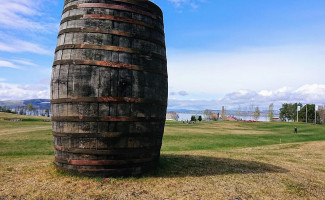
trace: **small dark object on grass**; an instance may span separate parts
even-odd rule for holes
[[[298,133],[297,128],[296,126],[294,129],[294,133],[297,134]]]

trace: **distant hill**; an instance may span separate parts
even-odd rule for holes
[[[14,107],[27,106],[27,104],[33,104],[33,106],[34,108],[45,109],[47,108],[50,109],[50,99],[31,99],[29,100],[16,100],[4,101],[0,101],[0,106]]]

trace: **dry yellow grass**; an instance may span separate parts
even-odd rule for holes
[[[107,182],[97,179],[85,178],[58,173],[52,163],[53,156],[38,157],[34,163],[19,158],[15,158],[9,161],[0,157],[1,174],[0,183],[0,199],[132,199],[234,199],[238,197],[245,199],[325,199],[325,142],[309,142],[311,143],[288,144],[230,150],[219,152],[209,151],[179,152],[163,153],[162,157],[165,162],[158,173],[147,177],[122,179],[111,179]]]
[[[5,122],[0,120],[0,158],[0,199],[113,199],[230,199],[325,199],[325,141],[281,144],[247,148],[229,148],[213,150],[163,151],[161,159],[161,168],[155,173],[139,178],[112,179],[104,182],[103,179],[82,177],[62,173],[57,171],[53,164],[54,157],[51,152],[52,144],[42,144],[51,140],[50,123],[42,122],[21,123],[17,122]],[[228,131],[230,135],[235,132],[239,135],[253,134],[255,130],[261,134],[277,134],[267,129],[254,129],[254,126],[237,123],[217,123],[208,125],[178,127],[170,126],[166,127],[166,135],[172,135],[178,131],[188,129],[193,134],[223,134]],[[316,128],[322,132],[322,127],[307,126],[308,129]],[[27,153],[19,153],[17,145]],[[7,146],[1,149],[1,144]],[[30,146],[22,144],[28,142]],[[171,137],[166,143],[171,142]],[[9,146],[13,143],[17,146]],[[36,144],[33,140],[38,140]],[[20,129],[17,124],[21,125]],[[10,151],[6,151],[8,147]]]
[[[0,120],[3,120],[5,118],[14,118],[29,119],[27,118],[40,119],[48,120],[50,119],[49,117],[37,116],[20,115],[10,113],[0,112]]]
[[[43,126],[33,127],[27,127],[23,129],[22,128],[18,128],[6,129],[0,130],[0,136],[3,135],[17,134],[21,133],[25,133],[35,131],[48,130],[52,130],[50,129],[52,128],[47,125]]]

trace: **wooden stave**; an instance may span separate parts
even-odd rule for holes
[[[160,17],[161,17],[161,20],[163,20],[163,15],[162,11],[158,6],[151,2],[146,0],[100,0],[94,2],[98,3],[115,3],[115,4],[131,6],[137,8],[146,10],[147,12],[151,12],[155,14]],[[76,0],[65,0],[64,7],[65,8],[75,4],[78,2],[87,3],[91,3],[95,1],[89,0],[82,0],[84,1]]]
[[[61,84],[65,82],[65,79],[68,83],[70,79],[66,78],[66,79],[60,77],[60,79],[56,79],[55,81],[52,81],[52,86],[53,88],[53,84]],[[100,172],[100,169],[96,168],[92,168],[90,169],[83,169],[82,172],[87,174],[88,172],[90,176],[94,174],[90,172],[93,171],[99,170]],[[71,140],[73,134],[64,132],[61,132],[62,136],[59,138],[68,138]],[[130,165],[126,166],[133,170],[130,171],[133,171],[142,166],[146,166],[145,162],[141,163],[140,162],[139,166],[132,166]],[[155,151],[155,152],[160,153],[161,143],[161,142],[159,144],[159,142],[152,147],[156,148],[160,149]],[[156,137],[161,141],[162,137],[163,130],[158,133],[158,136],[150,136],[152,137]],[[130,149],[130,145],[126,145],[128,146],[123,146],[123,149],[126,149],[132,151],[134,148],[134,144],[132,149],[131,147]],[[90,133],[90,136],[98,136],[100,134],[98,133]],[[54,121],[54,123],[74,123],[72,122],[66,122]],[[131,175],[135,173],[122,173],[122,175],[127,175],[125,174]],[[52,67],[59,67],[61,71],[61,65],[55,65]],[[164,44],[164,42],[161,48],[163,48],[162,51],[165,51]],[[85,102],[78,102],[78,105],[83,104],[85,104]],[[114,103],[118,105],[121,104],[126,104],[124,103],[118,102],[117,104],[116,102]],[[80,170],[76,168],[73,168],[72,171],[76,171]],[[149,98],[144,98],[147,99],[150,101],[155,101],[153,98],[153,100]],[[102,104],[102,102],[97,102],[97,104],[98,106]],[[54,100],[59,99],[63,99],[61,98],[54,98],[50,97]],[[150,170],[154,169],[154,167],[149,167],[148,170]],[[102,67],[100,66],[91,66],[94,68]],[[69,95],[69,91],[67,88],[67,98]],[[57,167],[59,168],[59,162],[55,162],[57,163]],[[58,137],[54,136],[54,140],[58,139],[56,138]],[[74,66],[71,67],[69,64],[69,68],[72,67],[70,68],[76,67]],[[110,97],[109,95],[103,96],[106,97]],[[112,174],[114,175],[115,174],[116,176],[117,172],[116,172]],[[86,154],[82,154],[79,156],[83,155],[84,156]],[[103,170],[107,170],[106,167],[105,169],[101,169]],[[122,95],[116,95],[119,97]],[[61,106],[64,103],[60,103]],[[156,104],[153,104],[153,106],[156,106]],[[152,165],[153,162],[149,162],[152,163],[149,165]],[[133,136],[134,137],[140,137],[138,136]],[[137,156],[140,156],[141,158],[141,154]],[[137,104],[139,103],[135,103],[133,104]],[[55,116],[55,112],[53,112],[54,114]],[[127,137],[131,137],[131,136],[127,136]],[[148,72],[147,75],[145,76],[148,76]],[[163,64],[166,65],[166,64],[167,63]],[[134,96],[130,97],[133,98],[133,97]],[[88,123],[86,122],[85,122],[86,124]],[[149,148],[148,145],[147,148]],[[116,147],[113,148],[116,149]],[[156,160],[155,163],[157,163]],[[163,39],[164,41],[164,36]],[[79,96],[81,95],[76,95]],[[79,114],[78,117],[80,116]],[[81,116],[84,117],[86,116]],[[99,123],[101,122],[96,122]],[[118,123],[120,122],[115,122]],[[151,122],[154,123],[156,122]],[[95,138],[98,139],[97,137]],[[101,139],[103,138],[98,138]],[[121,137],[120,139],[122,140]],[[105,166],[100,166],[103,167]],[[118,171],[120,170],[115,170]],[[106,174],[108,173],[103,173]],[[64,30],[63,28],[62,30]],[[86,65],[85,67],[87,67]],[[89,65],[88,67],[90,67]],[[118,70],[120,70],[119,68]],[[142,73],[141,71],[140,73]],[[143,73],[145,73],[144,71]],[[91,123],[90,121],[89,123]],[[113,121],[112,123],[114,123]],[[136,121],[135,123],[137,123]],[[160,126],[162,126],[161,124]],[[78,134],[80,134],[79,132]],[[73,155],[75,155],[74,153]],[[131,168],[129,167],[131,166]],[[166,78],[167,80],[167,77]],[[60,89],[60,86],[59,87]],[[142,146],[143,148],[143,145]],[[159,156],[158,157],[159,159]],[[156,164],[155,165],[156,167]]]

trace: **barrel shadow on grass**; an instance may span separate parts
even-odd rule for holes
[[[239,174],[247,174],[272,173],[284,173],[288,172],[288,170],[278,166],[264,163],[260,162],[252,161],[238,160],[226,158],[219,158],[202,156],[182,155],[161,155],[160,164],[155,174],[156,176],[161,177],[186,177],[184,176],[198,177],[210,175],[216,175]]]

